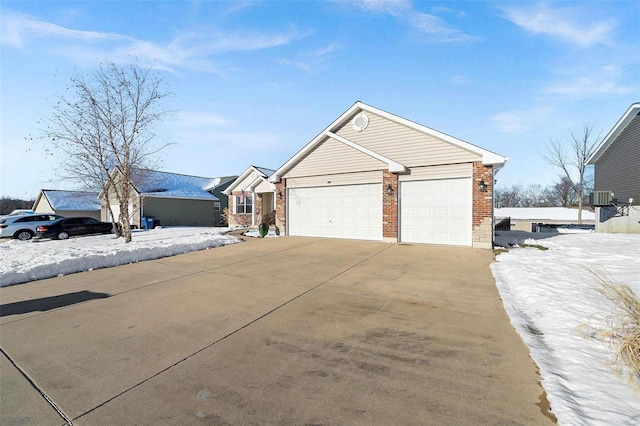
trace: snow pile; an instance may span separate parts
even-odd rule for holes
[[[160,228],[147,231],[133,231],[133,238],[131,243],[126,244],[122,238],[117,239],[112,235],[85,236],[62,241],[52,240],[32,240],[25,242],[14,240],[0,242],[0,287],[84,271],[154,259],[241,242],[237,238],[227,235],[228,228],[200,228],[176,227],[174,228]]]
[[[592,327],[598,327],[597,320],[604,313],[612,313],[614,308],[595,291],[597,280],[589,270],[606,270],[617,282],[629,285],[640,297],[640,235],[608,234],[595,233],[554,236],[534,242],[550,249],[545,251],[534,248],[515,249],[499,255],[492,268],[505,308],[514,326],[530,349],[532,357],[539,367],[551,407],[560,424],[582,425],[591,424],[640,424],[640,402],[626,378],[617,378],[611,365],[613,350],[595,337]]]
[[[260,235],[258,229],[250,229],[243,233],[242,235],[249,237],[260,238]],[[277,234],[275,229],[269,229],[269,231],[265,237],[266,238],[279,237],[279,235]]]

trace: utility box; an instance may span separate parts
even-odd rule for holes
[[[612,204],[614,200],[614,193],[610,191],[596,191],[589,194],[589,206],[607,206]]]

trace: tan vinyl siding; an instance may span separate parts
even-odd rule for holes
[[[600,191],[613,191],[617,199],[622,202],[626,202],[630,196],[634,199],[634,205],[640,200],[640,115],[634,118],[600,157],[595,164],[595,190]]]
[[[323,174],[331,174],[378,170],[382,170],[387,168],[387,164],[346,145],[333,139],[327,139],[317,147],[290,170],[284,177],[289,178],[307,176],[313,176]]]
[[[382,172],[378,171],[371,172],[351,173],[307,177],[293,178],[287,178],[287,188],[321,187],[326,186],[339,186],[359,184],[380,183],[382,182]]]
[[[234,191],[248,190],[248,188],[255,180],[255,178],[251,176],[252,173],[245,178],[236,185],[234,185]]]
[[[34,212],[39,213],[54,213],[53,209],[44,195],[40,198],[40,199],[37,205],[33,208]]]
[[[273,192],[274,188],[269,184],[269,182],[263,180],[263,181],[258,184],[254,189],[255,194],[256,193]]]
[[[481,156],[439,139],[370,113],[366,113],[370,120],[368,125],[363,131],[359,132],[353,129],[351,120],[348,121],[335,133],[349,140],[408,167],[442,164],[448,164],[470,162],[481,160]]]
[[[460,164],[455,164],[434,166],[422,167],[418,167],[410,169],[409,173],[405,175],[399,175],[399,181],[409,181],[435,179],[463,178],[468,177],[472,177],[473,168],[471,163],[462,163]]]

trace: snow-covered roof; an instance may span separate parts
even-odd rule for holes
[[[186,198],[212,200],[216,201],[218,198],[207,191],[214,189],[218,185],[223,183],[221,178],[216,178],[200,177],[159,171],[138,169],[132,179],[132,183],[140,195],[145,196],[168,198]]]
[[[102,207],[97,193],[84,191],[52,190],[42,190],[42,193],[49,203],[52,209],[56,211],[64,210],[67,211],[98,211]]]
[[[494,209],[494,217],[509,217],[513,219],[525,220],[528,219],[538,219],[559,221],[563,220],[578,221],[578,209],[559,207],[513,207],[509,208],[498,208]],[[582,209],[582,220],[595,220],[595,213],[587,210]]]

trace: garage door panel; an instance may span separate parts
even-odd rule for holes
[[[292,188],[288,190],[288,225],[289,235],[376,240],[382,239],[382,184],[363,184],[342,186],[302,188]],[[322,220],[317,219],[321,216]]]
[[[449,179],[414,181],[401,181],[400,186],[400,240],[406,242],[430,243],[456,245],[471,245],[471,217],[472,213],[471,198],[471,178],[457,178]]]

